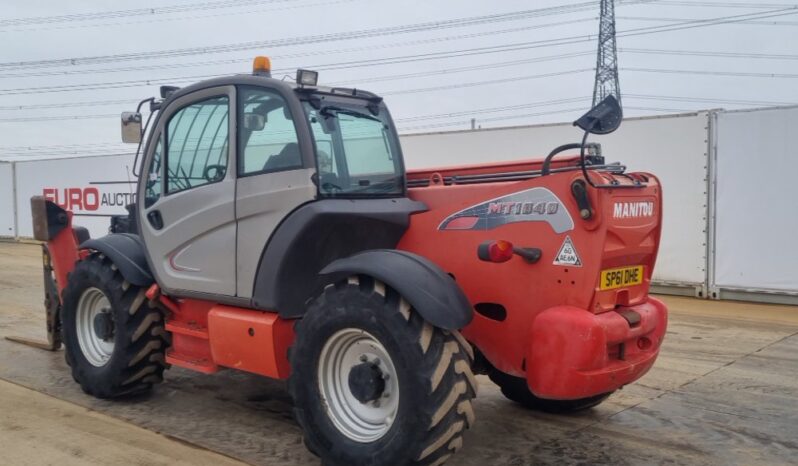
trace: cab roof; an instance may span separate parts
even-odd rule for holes
[[[164,104],[196,91],[216,87],[234,85],[266,86],[283,90],[286,94],[292,91],[304,94],[319,94],[340,96],[366,100],[375,103],[380,103],[383,99],[379,96],[368,91],[352,88],[321,86],[300,86],[294,82],[277,79],[267,75],[249,74],[238,74],[229,76],[219,77],[201,81],[179,89],[171,93],[163,102]]]

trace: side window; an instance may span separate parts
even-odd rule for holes
[[[163,189],[162,184],[161,167],[162,156],[161,158],[162,146],[162,138],[159,137],[148,171],[145,190],[145,208],[148,208],[154,204],[160,197]]]
[[[171,117],[168,123],[166,136],[167,184],[167,193],[172,193],[219,181],[225,178],[228,159],[228,133],[229,99],[225,96],[207,99],[190,105],[180,110]]]
[[[250,175],[267,172],[301,168],[303,164],[296,131],[292,117],[286,103],[280,95],[273,91],[254,87],[241,87],[239,93],[239,118],[238,171],[240,176]]]
[[[340,113],[338,117],[347,163],[349,174],[355,177],[379,174],[393,174],[396,170],[387,135],[386,126],[375,121]]]

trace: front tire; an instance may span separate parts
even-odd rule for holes
[[[113,263],[104,255],[96,253],[78,263],[70,275],[67,286],[63,292],[62,325],[67,364],[71,367],[73,377],[86,393],[101,398],[112,398],[141,393],[149,390],[153,384],[160,382],[165,368],[164,353],[167,346],[167,336],[163,326],[163,318],[159,310],[149,306],[145,296],[145,289],[132,285],[126,281]]]
[[[462,446],[462,433],[475,422],[471,400],[476,395],[477,385],[471,370],[472,350],[458,332],[444,331],[429,324],[395,291],[368,277],[360,276],[329,286],[312,303],[305,317],[296,323],[296,341],[289,351],[292,373],[288,386],[295,404],[295,416],[302,427],[309,450],[321,457],[324,465],[441,465]]]
[[[505,397],[530,409],[551,413],[560,414],[573,413],[589,409],[598,405],[607,399],[613,393],[611,392],[597,395],[580,399],[570,400],[553,400],[540,398],[534,395],[529,389],[525,379],[509,375],[496,369],[492,369],[489,374],[490,379],[500,387],[502,393]]]

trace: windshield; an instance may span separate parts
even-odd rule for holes
[[[308,102],[303,103],[309,120],[316,147],[317,164],[319,173],[318,180],[320,194],[332,197],[337,196],[345,196],[402,195],[404,188],[403,171],[398,149],[398,142],[388,123],[387,113],[384,109],[375,117],[365,107],[345,106],[325,102],[317,109]]]

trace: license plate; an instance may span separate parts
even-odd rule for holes
[[[601,273],[600,288],[601,290],[605,290],[638,285],[643,282],[643,278],[644,266],[634,266],[632,267],[626,267],[603,270]]]

